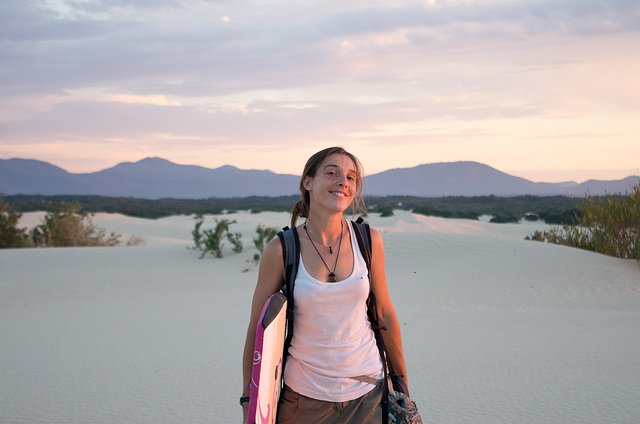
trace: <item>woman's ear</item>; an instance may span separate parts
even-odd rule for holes
[[[311,187],[312,178],[308,176],[306,176],[303,181],[303,187],[308,191],[310,191]]]

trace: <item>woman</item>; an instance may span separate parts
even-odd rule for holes
[[[302,198],[293,208],[291,226],[296,226],[299,217],[307,219],[298,229],[301,258],[295,283],[295,327],[284,374],[285,387],[281,394],[278,412],[278,423],[381,423],[382,365],[374,335],[366,315],[366,300],[371,289],[376,297],[380,325],[388,329],[382,333],[393,370],[408,383],[403,353],[400,330],[395,310],[390,299],[385,272],[383,241],[379,233],[371,228],[372,252],[371,270],[369,274],[349,222],[342,217],[349,206],[355,212],[363,206],[362,190],[363,174],[358,158],[341,148],[333,147],[318,152],[307,161],[300,183]],[[258,280],[254,294],[243,359],[243,397],[249,395],[255,332],[261,310],[269,296],[280,290],[284,282],[283,253],[277,237],[265,247],[259,268]],[[248,405],[243,403],[245,423]]]

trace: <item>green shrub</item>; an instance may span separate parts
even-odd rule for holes
[[[385,206],[380,208],[380,217],[390,217],[394,215],[394,212],[393,207],[387,206]]]
[[[444,218],[466,219],[473,220],[479,220],[479,213],[472,211],[466,212],[462,211],[440,210],[429,207],[419,207],[412,210],[413,213],[419,214],[427,216],[432,216]]]
[[[254,261],[258,262],[262,254],[267,243],[277,236],[278,231],[276,227],[262,225],[258,225],[256,229],[257,237],[253,237],[253,243],[260,253],[254,254]]]
[[[553,209],[541,211],[538,214],[540,219],[542,219],[545,223],[549,224],[566,225],[578,225],[578,220],[581,215],[581,213],[578,208],[574,207],[573,208],[564,210]]]
[[[22,215],[15,212],[13,208],[5,205],[0,196],[0,248],[19,247],[32,247],[99,246],[116,246],[120,244],[120,236],[112,232],[107,236],[106,231],[93,223],[92,218],[86,211],[80,212],[81,208],[78,203],[72,204],[60,202],[52,204],[49,213],[42,218],[42,223],[27,233],[26,228],[17,228],[17,223]],[[131,246],[144,244],[144,240],[136,236],[131,236],[126,245]]]
[[[192,235],[194,243],[194,249],[199,250],[201,249],[203,242],[203,236],[201,232],[200,233],[200,229],[205,219],[200,216],[199,218],[195,217],[199,220],[196,222],[194,230],[192,231]]]
[[[122,236],[112,232],[107,237],[105,229],[99,227],[94,224],[91,217],[86,211],[80,212],[80,205],[76,202],[75,204],[63,203],[56,203],[52,205],[51,210],[43,219],[41,224],[33,228],[30,233],[31,239],[35,246],[44,247],[94,246],[116,246],[120,244],[119,238]]]
[[[227,232],[227,238],[233,246],[232,249],[235,253],[241,253],[243,249],[243,245],[241,240],[241,233],[235,233]]]
[[[492,218],[490,220],[491,223],[519,223],[520,219],[520,216],[512,214],[504,213],[506,214],[498,214],[496,215]]]
[[[538,231],[526,238],[530,240],[545,241],[552,243],[575,247],[622,258],[631,258],[640,261],[640,182],[631,191],[631,193],[608,195],[600,197],[586,195],[586,201],[577,204],[578,213],[575,214],[579,226],[570,226],[554,227],[542,233]]]
[[[209,229],[204,231],[204,235],[202,244],[200,248],[202,252],[201,259],[205,256],[207,252],[209,252],[218,258],[222,258],[222,250],[223,244],[220,235],[214,230]]]
[[[16,213],[13,207],[5,204],[3,198],[0,196],[0,248],[17,248],[24,247],[29,245],[29,240],[26,232],[26,228],[18,228],[17,226],[22,214]]]
[[[225,237],[232,243],[234,252],[241,253],[243,248],[241,240],[241,233],[230,233],[229,227],[237,222],[235,220],[231,221],[227,219],[215,219],[216,225],[214,229],[207,229],[201,232],[200,229],[205,219],[201,218],[195,223],[195,228],[192,232],[194,243],[194,249],[202,251],[201,259],[209,252],[217,258],[223,258],[223,241]]]

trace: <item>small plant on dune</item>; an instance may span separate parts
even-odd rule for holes
[[[225,237],[230,241],[233,246],[233,251],[237,253],[241,253],[243,248],[241,240],[241,233],[230,233],[229,227],[237,222],[226,219],[215,220],[216,224],[214,229],[201,230],[205,218],[199,218],[195,225],[195,228],[192,232],[194,243],[193,250],[200,250],[202,253],[200,258],[203,258],[208,252],[218,258],[223,258],[223,241]]]
[[[241,240],[241,233],[235,233],[227,232],[227,238],[233,246],[232,249],[235,253],[241,253],[243,249],[243,245]]]
[[[640,261],[640,182],[632,188],[632,193],[609,195],[598,197],[586,195],[586,202],[576,203],[578,210],[576,214],[577,226],[569,226],[555,227],[543,232],[537,231],[525,238],[529,240],[543,241],[575,247],[621,258],[631,258]]]
[[[215,229],[207,229],[203,231],[203,238],[201,248],[202,253],[201,258],[205,256],[208,251],[218,258],[222,258],[223,254],[222,253],[223,245],[222,241],[224,236],[225,231],[227,231],[231,221],[224,219],[220,221],[216,220],[216,225]]]
[[[277,236],[278,230],[274,227],[262,225],[258,225],[256,229],[257,237],[254,237],[253,240],[255,246],[259,252],[254,255],[254,261],[257,262],[259,261],[262,254],[267,243]]]
[[[200,250],[202,246],[203,240],[203,235],[200,230],[201,227],[204,221],[203,217],[199,217],[197,222],[196,222],[194,230],[192,231],[192,235],[194,243],[194,249],[196,250]]]
[[[26,228],[18,228],[17,226],[22,214],[15,212],[14,208],[5,204],[3,198],[0,196],[0,248],[17,248],[29,246],[29,241]]]
[[[147,243],[146,242],[143,238],[142,238],[138,236],[132,234],[126,243],[127,246],[141,246]]]

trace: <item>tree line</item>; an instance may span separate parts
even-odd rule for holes
[[[482,215],[492,215],[495,222],[517,222],[522,219],[539,219],[550,224],[576,224],[576,213],[580,213],[575,200],[565,196],[515,196],[511,197],[481,196],[472,197],[452,196],[433,198],[406,196],[366,196],[365,201],[369,212],[386,213],[394,209],[408,210],[425,215],[452,218],[477,219]],[[4,197],[6,203],[19,212],[45,211],[50,209],[52,205],[59,203],[78,203],[83,211],[94,213],[100,212],[119,213],[130,216],[153,219],[178,215],[219,215],[231,211],[250,211],[257,213],[269,211],[276,212],[289,212],[300,196],[227,198],[191,199],[145,199],[126,197],[112,197],[88,195],[83,196],[73,195],[44,196],[38,195],[13,195]]]
[[[194,248],[201,251],[203,256],[208,252],[220,258],[223,238],[232,243],[234,252],[242,252],[241,234],[230,232],[230,226],[236,222],[225,219],[217,220],[215,229],[202,230],[202,215],[228,213],[233,210],[270,211],[289,211],[298,196],[200,200],[166,199],[156,200],[91,196],[7,196],[5,200],[0,194],[0,248],[40,246],[112,246],[120,244],[119,235],[112,233],[108,235],[91,220],[90,212],[116,212],[128,215],[150,218],[182,214],[194,214],[199,217],[193,232]],[[423,198],[405,196],[367,197],[368,209],[386,216],[392,215],[394,209],[405,209],[417,213],[454,218],[478,219],[479,215],[493,215],[492,222],[518,222],[522,219],[533,220],[542,219],[547,223],[560,225],[543,232],[538,231],[528,236],[528,240],[545,241],[584,249],[618,257],[640,260],[640,182],[629,192],[599,196],[586,195],[582,200],[559,196],[538,197],[534,196],[499,197],[494,196]],[[18,227],[22,212],[49,209],[41,224],[30,230]],[[259,227],[254,243],[261,253],[265,242],[274,237],[275,229]],[[141,244],[142,240],[134,238],[126,244]]]

